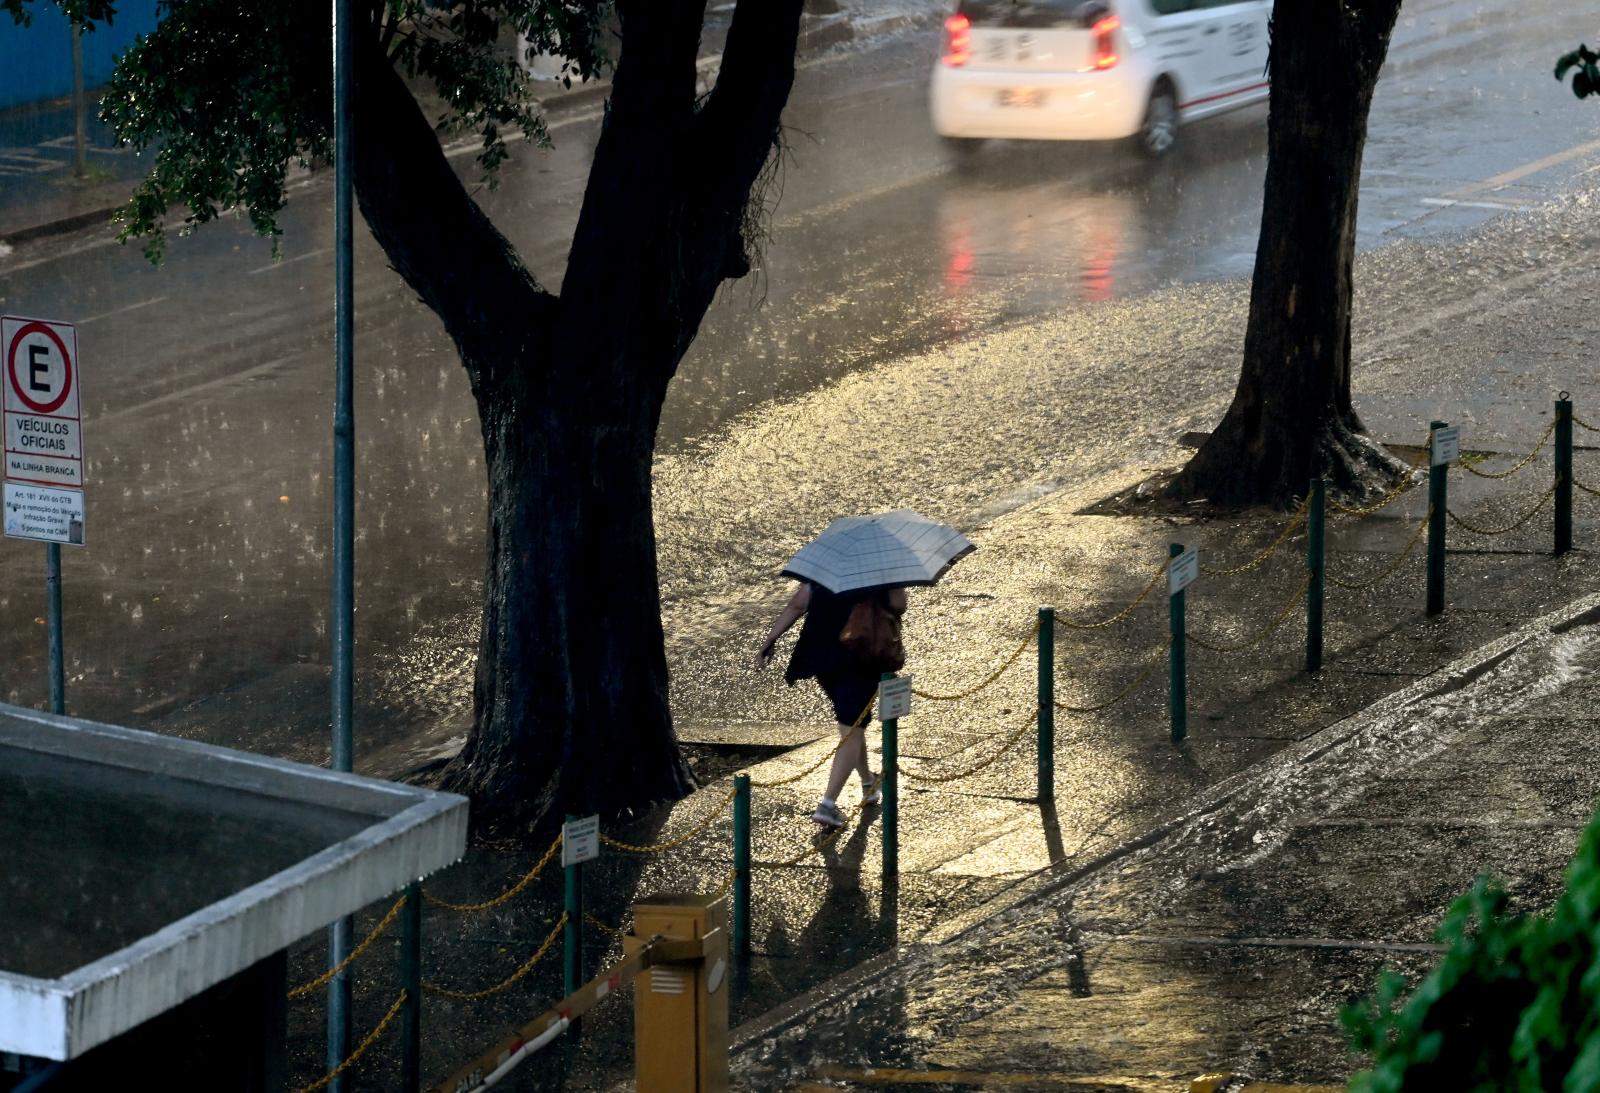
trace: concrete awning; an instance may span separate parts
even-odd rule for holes
[[[163,736],[0,704],[0,1050],[55,1060],[72,1059],[204,991],[321,928],[457,860],[465,849],[468,802],[460,797]]]

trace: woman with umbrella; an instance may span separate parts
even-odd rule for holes
[[[846,822],[836,802],[853,769],[860,775],[864,806],[881,803],[881,778],[871,773],[864,733],[881,674],[904,666],[904,653],[900,643],[900,621],[907,607],[906,586],[932,584],[957,560],[975,547],[955,529],[930,521],[907,509],[890,513],[837,520],[793,558],[782,572],[801,582],[769,630],[754,661],[758,671],[772,660],[776,641],[803,617],[805,621],[784,677],[789,685],[814,677],[829,701],[843,740],[834,755],[826,788],[811,820],[825,828],[836,829]]]

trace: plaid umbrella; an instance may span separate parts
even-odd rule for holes
[[[834,521],[814,540],[798,552],[781,572],[786,575],[813,582],[836,594],[877,587],[932,585],[958,560],[976,547],[956,529],[930,520],[910,510],[904,509],[871,516],[846,517]]]

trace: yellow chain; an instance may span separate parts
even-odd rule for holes
[[[1329,500],[1328,505],[1339,513],[1359,518],[1363,518],[1383,509],[1421,483],[1421,479],[1413,481],[1409,477],[1372,505],[1363,507],[1353,507],[1344,505],[1336,500]]]
[[[1286,602],[1266,628],[1254,638],[1241,644],[1233,645],[1221,645],[1209,642],[1186,633],[1187,640],[1199,648],[1213,652],[1227,654],[1241,652],[1257,646],[1287,620],[1304,596],[1311,583],[1311,575],[1308,571],[1304,580],[1296,591]]]
[[[287,998],[292,1001],[302,998],[318,990],[347,969],[361,957],[387,928],[391,925],[406,902],[408,897],[403,893],[373,929],[352,951],[344,960],[318,977],[288,991]]]
[[[1433,511],[1431,507],[1422,518],[1407,545],[1394,561],[1376,576],[1365,582],[1351,582],[1345,581],[1325,572],[1326,579],[1337,587],[1352,591],[1360,591],[1373,587],[1386,580],[1396,572],[1414,550],[1421,540],[1422,534],[1426,530]]]
[[[495,995],[508,989],[526,975],[546,954],[560,935],[570,916],[563,912],[544,942],[532,956],[506,979],[488,988],[477,991],[459,991],[431,983],[423,983],[423,990],[459,1001],[475,1001]]]
[[[1094,630],[1108,627],[1126,618],[1145,600],[1167,572],[1167,564],[1163,562],[1137,597],[1125,607],[1110,617],[1093,623],[1079,623],[1057,615],[1056,622],[1060,625],[1072,630]]]
[[[1596,496],[1600,496],[1600,490],[1586,485],[1578,481],[1574,478],[1573,483],[1578,489],[1588,494]]]
[[[818,855],[839,839],[845,828],[841,825],[816,842],[811,846],[792,858],[777,862],[754,862],[753,865],[770,868],[783,868],[797,865],[813,855]],[[851,814],[841,809],[841,813],[847,821],[851,818]]]
[[[359,1060],[384,1034],[401,1011],[409,996],[407,992],[403,990],[376,1027],[349,1056],[333,1070],[319,1079],[300,1088],[296,1093],[317,1093]]]
[[[706,829],[737,796],[737,789],[734,789],[698,823],[685,834],[671,841],[654,844],[636,845],[617,840],[602,833],[599,838],[602,843],[614,849],[637,854],[656,854],[683,846]]]
[[[1201,564],[1200,571],[1212,576],[1227,576],[1236,575],[1259,567],[1287,541],[1292,534],[1307,518],[1309,503],[1309,495],[1301,504],[1283,530],[1271,544],[1255,557],[1241,565],[1229,568],[1214,568]]]
[[[1499,480],[1509,478],[1530,464],[1554,433],[1557,422],[1552,421],[1534,448],[1513,467],[1503,472],[1483,472],[1463,460],[1458,460],[1457,465],[1469,473],[1481,478]]]
[[[723,884],[712,894],[712,899],[719,899],[728,894],[732,887],[737,875],[737,870],[730,869],[725,877]]]
[[[833,749],[825,754],[809,767],[789,777],[766,782],[752,780],[751,785],[756,788],[774,788],[798,782],[830,761],[847,742],[863,731],[864,726],[872,707],[870,700],[848,732],[843,735]]]
[[[1013,666],[1026,650],[1033,644],[1039,633],[1041,622],[1037,620],[1031,632],[1001,666],[977,684],[965,690],[952,694],[944,695],[926,692],[913,687],[911,692],[918,697],[932,701],[955,701],[967,698],[985,689],[996,681]]]
[[[1160,665],[1162,655],[1168,651],[1171,643],[1170,639],[1159,644],[1148,658],[1145,668],[1125,687],[1110,699],[1097,704],[1085,706],[1075,706],[1060,702],[1055,703],[1056,709],[1063,712],[1081,714],[1100,712],[1121,702],[1137,690],[1155,671]]]
[[[590,913],[585,912],[583,917],[586,923],[595,927],[614,938],[620,939],[626,936],[626,930],[607,924]]]
[[[1453,510],[1447,510],[1447,514],[1452,521],[1470,533],[1491,537],[1507,534],[1521,527],[1530,521],[1555,494],[1554,484],[1540,499],[1533,509],[1504,528],[1494,529],[1477,526],[1460,517]]]
[[[466,904],[453,903],[424,892],[424,897],[427,903],[455,912],[466,913],[473,913],[493,908],[508,902],[535,880],[554,857],[562,844],[562,836],[558,834],[550,847],[529,872],[524,875],[517,883],[504,891],[497,897],[480,903]]]
[[[897,763],[896,768],[899,773],[914,781],[940,784],[952,782],[975,774],[991,765],[1013,748],[1036,722],[1039,712],[1036,706],[1033,714],[998,750],[972,767],[960,772],[941,775],[922,775],[909,770]]]
[[[1583,428],[1593,432],[1600,432],[1600,427],[1588,423],[1579,418],[1574,412],[1571,416],[1573,422]]]

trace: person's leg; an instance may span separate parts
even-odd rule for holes
[[[827,800],[836,802],[853,770],[864,769],[866,765],[864,741],[864,731],[853,729],[842,722],[839,726],[842,736],[841,743],[833,758],[830,774],[824,795]]]

